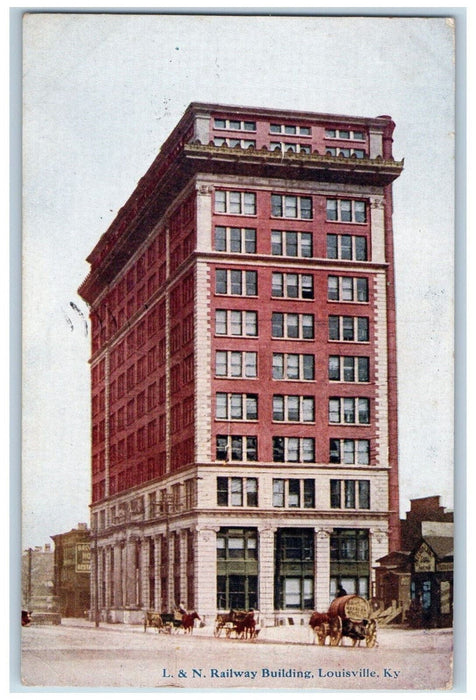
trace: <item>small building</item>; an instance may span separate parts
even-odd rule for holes
[[[379,566],[376,569],[376,597],[380,605],[384,610],[388,610],[385,622],[401,622],[411,602],[411,563],[410,552],[396,551],[382,557],[378,561]]]
[[[433,496],[412,500],[406,520],[401,521],[401,538],[404,549],[392,552],[378,559],[375,571],[377,604],[381,607],[380,619],[381,623],[406,623],[414,627],[447,627],[452,625],[453,589],[453,513],[440,506],[440,496]]]
[[[82,617],[88,612],[90,605],[90,531],[85,523],[78,523],[77,527],[66,533],[51,536],[55,543],[54,562],[54,584],[56,594],[59,598],[60,609],[63,617]]]
[[[409,623],[415,626],[430,627],[451,627],[453,618],[453,536],[439,536],[424,537],[411,554],[411,605],[407,617]]]
[[[54,588],[54,554],[50,544],[45,544],[44,547],[38,546],[25,550],[22,556],[22,608],[31,612],[31,622],[38,624],[59,624],[61,620],[59,612],[58,603]]]

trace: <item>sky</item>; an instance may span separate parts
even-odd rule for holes
[[[395,159],[405,158],[405,169],[394,185],[394,230],[396,265],[401,514],[409,509],[409,498],[441,494],[443,506],[453,506],[454,169],[454,35],[452,21],[444,18],[298,17],[240,17],[46,13],[27,17],[24,24],[23,110],[23,192],[22,231],[23,337],[22,360],[22,547],[51,543],[50,536],[89,521],[89,358],[88,309],[76,292],[88,272],[87,256],[155,158],[160,147],[191,101],[299,110],[373,117],[388,113],[396,123],[393,148]]]

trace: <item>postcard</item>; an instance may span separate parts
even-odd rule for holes
[[[181,12],[148,12],[29,12],[23,14],[22,350],[22,610],[20,687],[71,691],[96,689],[376,691],[454,689],[454,436],[455,66],[456,16],[414,16]]]

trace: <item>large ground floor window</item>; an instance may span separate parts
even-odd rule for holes
[[[335,528],[330,539],[330,600],[335,597],[340,587],[348,594],[355,594],[365,598],[369,598],[370,565],[369,560],[369,531],[365,529],[339,529]]]
[[[282,528],[277,531],[275,537],[275,605],[277,609],[295,610],[310,609],[314,608],[314,530],[309,528]]]
[[[236,609],[243,610],[258,607],[258,549],[257,528],[221,528],[217,534],[217,609],[222,610]]]

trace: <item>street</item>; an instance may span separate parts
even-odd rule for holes
[[[266,689],[347,689],[362,690],[445,689],[451,687],[452,634],[450,630],[409,630],[397,628],[383,628],[378,630],[378,646],[372,650],[362,647],[324,647],[313,644],[309,631],[305,626],[264,628],[255,641],[215,638],[211,626],[195,630],[192,636],[181,633],[163,634],[150,629],[145,633],[141,626],[101,624],[97,629],[92,622],[66,618],[60,626],[30,626],[21,629],[21,673],[23,685],[43,687],[97,688]]]

